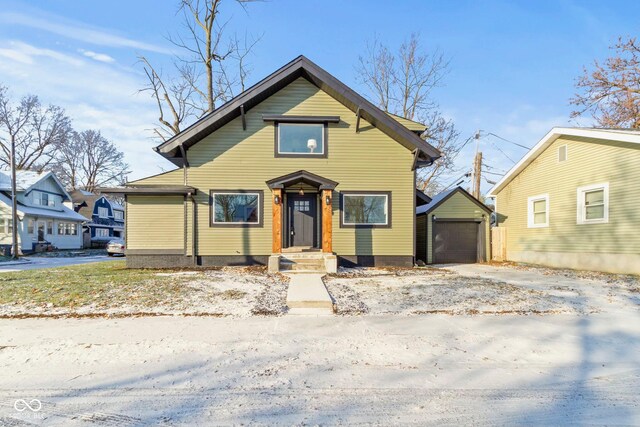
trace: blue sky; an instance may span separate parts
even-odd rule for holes
[[[355,65],[373,34],[390,47],[398,46],[411,32],[418,32],[424,48],[441,50],[452,61],[445,85],[433,94],[445,114],[455,121],[465,139],[478,128],[531,147],[553,126],[592,124],[588,118],[571,121],[568,100],[574,92],[573,83],[585,65],[607,56],[618,36],[637,35],[640,2],[559,0],[555,1],[330,1],[273,0],[248,5],[247,12],[229,0],[222,9],[229,22],[230,33],[263,35],[251,59],[251,84],[302,53],[358,91],[364,90],[357,83]],[[169,169],[171,165],[152,152],[151,129],[157,116],[152,99],[136,92],[145,83],[141,68],[136,62],[136,54],[145,54],[168,69],[173,48],[164,37],[180,29],[176,2],[170,0],[50,1],[36,0],[28,2],[0,1],[0,82],[9,86],[14,94],[35,93],[44,101],[64,106],[78,129],[98,128],[121,148],[133,170],[132,179]],[[497,169],[507,169],[523,155],[523,149],[487,136],[480,141],[486,162]],[[470,167],[474,146],[469,146],[458,160],[460,169]],[[507,157],[490,144],[499,145]]]

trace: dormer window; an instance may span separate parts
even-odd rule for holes
[[[34,205],[43,206],[48,206],[52,207],[55,206],[55,196],[44,192],[38,191],[34,191],[33,194],[33,199]]]
[[[325,157],[326,147],[325,129],[326,125],[322,123],[276,123],[277,154],[283,156],[310,156]]]

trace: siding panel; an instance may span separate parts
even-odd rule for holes
[[[640,254],[640,234],[637,229],[640,224],[640,188],[637,184],[640,180],[640,149],[636,144],[607,142],[592,139],[565,136],[557,140],[502,190],[497,195],[497,204],[501,225],[508,228],[507,237],[507,253],[527,251],[544,252]],[[609,223],[577,225],[577,188],[581,186],[609,182]],[[549,193],[549,228],[527,228],[527,197],[544,193]],[[566,162],[557,162],[558,147],[566,144],[568,149]]]
[[[301,78],[246,113],[247,129],[243,132],[240,117],[203,139],[188,151],[190,166],[188,173],[188,185],[198,188],[197,202],[198,234],[198,255],[267,255],[271,253],[272,241],[272,223],[271,192],[264,181],[303,169],[340,183],[332,198],[333,216],[333,249],[339,255],[413,255],[414,177],[411,167],[413,160],[411,152],[362,119],[360,133],[355,132],[355,114],[324,92]],[[274,158],[274,125],[262,120],[262,114],[319,115],[340,115],[341,123],[329,124],[328,135],[328,158]],[[209,223],[209,189],[246,190],[264,190],[264,226],[260,228],[210,228]],[[392,191],[392,227],[367,230],[340,227],[339,214],[339,191]],[[175,171],[137,182],[148,184],[183,184],[182,171]],[[187,221],[192,221],[190,207]],[[138,227],[129,222],[131,230]]]
[[[184,249],[184,205],[183,198],[179,196],[164,197],[152,196],[127,196],[127,224],[136,224],[132,226],[127,225],[127,249]]]

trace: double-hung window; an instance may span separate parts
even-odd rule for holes
[[[58,225],[58,232],[57,234],[62,236],[67,235],[77,235],[78,233],[77,224],[75,223],[59,222]]]
[[[577,188],[577,224],[607,223],[609,215],[609,183],[602,183]]]
[[[533,196],[528,198],[528,228],[540,228],[549,226],[549,198],[548,194]]]
[[[117,220],[123,220],[124,218],[124,212],[116,210],[114,210],[114,219]]]
[[[262,191],[232,191],[212,190],[210,199],[211,207],[211,225],[214,226],[258,226],[262,225]]]
[[[342,198],[341,227],[356,227],[360,226],[369,227],[391,227],[390,209],[391,203],[391,194],[388,192],[341,192]]]
[[[41,191],[33,191],[33,204],[40,206],[47,206],[51,207],[55,206],[55,196]]]
[[[108,208],[106,207],[98,207],[98,214],[99,218],[108,218]]]
[[[103,228],[96,228],[95,231],[95,237],[99,237],[103,238],[105,237],[109,237],[109,229]]]

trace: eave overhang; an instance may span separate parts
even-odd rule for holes
[[[423,140],[418,135],[401,124],[304,56],[300,56],[229,101],[167,141],[154,148],[154,150],[178,166],[182,165],[182,159],[181,146],[186,150],[213,132],[246,112],[302,76],[308,81],[331,96],[368,122],[411,151],[418,150],[432,161],[441,157],[441,153],[435,148]]]
[[[197,188],[186,186],[138,186],[136,187],[125,187],[103,188],[96,189],[98,193],[103,194],[130,195],[182,195],[184,196],[197,194]]]
[[[316,187],[320,190],[334,190],[339,183],[304,170],[301,170],[296,172],[279,177],[266,181],[266,183],[270,189],[282,189],[293,186],[300,183],[304,183]]]

